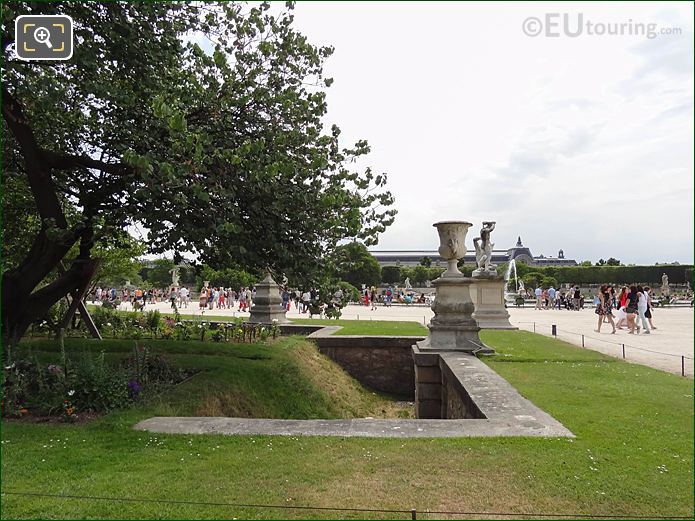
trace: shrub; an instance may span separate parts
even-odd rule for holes
[[[96,308],[90,312],[91,317],[97,329],[102,330],[111,327],[120,325],[121,321],[121,316],[114,308],[102,306]]]
[[[128,406],[148,390],[179,382],[190,373],[185,370],[173,368],[165,356],[136,345],[130,357],[117,364],[106,364],[103,351],[96,355],[87,352],[74,359],[68,359],[63,351],[59,363],[44,364],[31,357],[19,359],[3,367],[2,378],[2,416],[19,417],[30,412],[36,415],[59,415],[66,421],[76,421],[81,412],[105,412]]]
[[[146,317],[147,327],[153,332],[158,330],[160,326],[161,322],[161,313],[157,310],[151,310],[146,313]]]
[[[544,276],[541,280],[541,286],[546,289],[550,288],[551,286],[555,288],[559,285],[558,284],[557,280],[553,277],[549,276]]]
[[[400,282],[401,278],[401,268],[398,266],[383,266],[382,269],[382,281],[388,284],[392,284]]]
[[[341,289],[343,293],[343,301],[340,305],[344,305],[350,302],[355,302],[359,301],[360,297],[360,291],[354,286],[348,282],[342,281],[337,282],[337,287]]]
[[[543,278],[543,274],[539,272],[529,272],[522,277],[522,280],[527,288],[534,289],[540,285]]]

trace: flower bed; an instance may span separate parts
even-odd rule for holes
[[[60,360],[53,363],[47,363],[30,354],[24,354],[3,365],[2,380],[2,416],[11,418],[58,419],[68,422],[75,422],[84,417],[92,417],[101,413],[130,406],[147,396],[154,394],[187,378],[196,371],[174,367],[165,355],[137,345],[129,356],[119,361],[106,362],[104,352],[95,355],[90,353],[70,358],[61,350]]]

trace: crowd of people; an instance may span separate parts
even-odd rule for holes
[[[118,290],[114,287],[107,289],[98,286],[92,294],[92,302],[106,302],[115,303],[119,301],[127,306],[131,306],[135,311],[144,310],[147,305],[166,301],[170,302],[172,307],[187,308],[191,302],[191,291],[185,286],[160,290],[156,288],[152,288],[145,290],[139,287],[131,289],[125,288]],[[199,301],[199,309],[233,309],[237,307],[239,311],[248,311],[255,297],[255,288],[244,287],[237,291],[231,288],[215,287],[203,287],[200,292]]]
[[[599,287],[593,303],[598,319],[596,332],[600,332],[604,323],[611,324],[613,334],[619,329],[627,329],[629,334],[650,334],[651,330],[657,329],[652,322],[653,296],[652,290],[649,286],[634,285],[621,287],[619,292],[614,285],[604,284]],[[537,287],[533,293],[536,300],[535,309],[543,310],[554,309],[559,310],[563,309],[579,311],[585,307],[585,300],[578,284],[566,290],[560,291],[551,286],[546,289]]]
[[[199,310],[210,309],[235,309],[238,311],[248,311],[251,307],[255,298],[256,292],[255,287],[241,287],[238,291],[231,288],[217,287],[203,287],[200,292],[199,299]],[[187,308],[187,303],[182,305]],[[181,288],[180,292],[186,288]]]
[[[167,296],[166,290],[161,290],[154,288],[144,290],[139,287],[133,289],[127,288],[123,288],[119,290],[116,287],[106,288],[99,286],[92,292],[92,302],[106,303],[104,302],[114,303],[118,301],[129,304],[136,310],[143,309],[147,303],[163,302]]]
[[[361,297],[361,303],[373,310],[377,310],[377,304],[381,304],[385,307],[390,307],[394,302],[407,305],[416,303],[421,304],[429,303],[430,299],[422,292],[418,297],[413,291],[409,291],[396,287],[388,286],[387,288],[380,291],[374,286],[362,290]]]
[[[602,285],[599,289],[597,296],[598,300],[595,311],[598,316],[598,323],[596,332],[600,332],[602,324],[608,322],[612,327],[612,334],[618,329],[627,328],[629,334],[641,333],[650,334],[652,330],[656,329],[652,321],[652,291],[650,287],[641,285],[623,286],[617,295],[614,287],[609,285]],[[612,315],[615,308],[616,316]],[[613,319],[618,318],[616,323]]]
[[[557,309],[578,310],[583,309],[585,304],[583,295],[577,285],[566,290],[557,290],[551,285],[548,289],[537,287],[533,293],[536,301],[535,309]]]

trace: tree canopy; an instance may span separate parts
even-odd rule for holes
[[[358,288],[363,284],[367,286],[378,285],[381,281],[381,267],[376,259],[367,249],[363,244],[357,242],[353,242],[348,244],[337,247],[335,253],[335,263],[336,275],[339,279],[349,283]]]
[[[18,339],[31,321],[49,306],[93,275],[97,265],[91,255],[95,243],[106,242],[133,223],[149,229],[149,252],[190,253],[212,266],[222,267],[230,261],[249,269],[266,268],[303,280],[322,268],[322,260],[342,238],[358,238],[371,245],[394,219],[393,198],[385,189],[386,175],[354,170],[354,163],[371,150],[365,140],[344,147],[337,125],[326,131],[321,120],[326,112],[325,89],[333,80],[323,76],[323,64],[334,49],[315,46],[293,28],[292,3],[275,15],[267,2],[251,8],[235,3],[113,2],[86,4],[59,1],[50,3],[18,2],[2,6],[2,46],[5,59],[2,82],[4,168],[28,187],[35,206],[34,234],[22,260],[3,274],[3,321],[5,338]],[[66,14],[74,20],[75,49],[72,59],[64,62],[23,62],[13,58],[14,20],[19,14]],[[41,287],[42,281],[76,243],[80,251],[65,275]],[[26,189],[17,205],[30,203]],[[66,214],[67,206],[78,211],[71,219]]]

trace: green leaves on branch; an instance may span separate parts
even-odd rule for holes
[[[66,169],[52,172],[60,198],[70,199],[76,209],[90,208],[90,219],[104,222],[99,233],[108,234],[136,223],[149,231],[149,251],[188,253],[215,267],[241,265],[251,270],[269,267],[299,281],[319,277],[329,255],[341,241],[358,239],[371,245],[394,220],[393,195],[385,189],[387,176],[355,168],[371,150],[365,139],[346,147],[337,124],[325,129],[323,121],[327,110],[325,90],[334,80],[323,76],[323,64],[334,48],[315,46],[294,28],[291,3],[285,13],[273,14],[268,3],[251,6],[232,2],[220,4],[139,2],[107,2],[96,4],[64,3],[61,13],[72,16],[80,43],[71,61],[43,67],[14,62],[7,65],[6,83],[22,104],[38,140],[53,151],[102,159],[106,165],[124,163],[134,168],[126,174],[108,169]],[[42,4],[18,2],[9,4],[7,18],[31,9],[43,10]],[[213,41],[212,52],[194,42]],[[20,166],[23,161],[16,150],[10,150]]]

